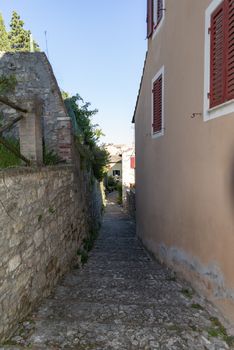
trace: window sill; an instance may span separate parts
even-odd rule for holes
[[[204,121],[208,121],[231,113],[234,113],[234,99],[233,99],[226,102],[214,107],[208,109],[206,114],[204,116]]]
[[[165,14],[163,14],[163,16],[158,24],[154,26],[152,38],[153,39],[155,38],[161,27],[164,20]]]
[[[152,138],[155,139],[160,137],[164,135],[164,131],[163,130],[153,133],[152,134]]]

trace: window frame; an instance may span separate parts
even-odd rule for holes
[[[165,17],[165,0],[162,0],[162,4],[163,8],[162,12],[162,16],[159,22],[157,23],[158,4],[158,2],[160,0],[153,0],[153,33],[152,38],[153,40],[156,36],[158,32],[159,32]],[[156,3],[156,7],[155,5]],[[155,20],[156,18],[156,22]]]
[[[165,69],[163,65],[158,72],[156,74],[152,80],[151,85],[151,137],[154,139],[160,137],[164,135],[164,95],[165,81],[164,77],[165,73]],[[161,130],[156,132],[155,133],[153,129],[154,111],[154,95],[153,91],[154,83],[161,75],[162,77],[162,105],[161,124]]]
[[[234,112],[234,99],[231,99],[213,107],[210,107],[210,87],[211,75],[210,77],[211,69],[211,35],[210,31],[212,15],[221,4],[225,0],[213,0],[206,10],[205,15],[205,47],[204,70],[204,90],[203,113],[203,120],[208,121],[218,117],[220,117]]]
[[[154,38],[159,31],[164,20],[165,14],[165,1],[167,0],[148,0],[147,3],[147,15],[146,19],[147,25],[147,39]],[[158,13],[159,1],[162,1],[162,8],[161,17],[159,21],[158,20]]]

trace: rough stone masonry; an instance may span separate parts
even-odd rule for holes
[[[229,336],[226,330],[217,318],[216,310],[203,298],[196,294],[188,283],[179,279],[173,272],[152,259],[147,253],[135,235],[135,225],[114,201],[113,192],[109,198],[103,221],[103,225],[98,238],[87,262],[81,270],[74,269],[63,278],[55,289],[54,293],[41,304],[21,325],[20,329],[6,345],[0,345],[0,350],[21,350],[25,349],[56,350],[183,350],[225,350],[232,349],[233,337]]]
[[[89,233],[91,221],[96,226],[100,220],[101,215],[102,200],[99,183],[91,181],[90,175],[84,171],[79,173],[79,178],[73,166],[60,166],[37,169],[28,168],[10,169],[0,172],[0,275],[0,340],[6,339],[17,327],[17,323],[25,317],[41,299],[49,294],[58,280],[69,268],[83,239]]]
[[[42,111],[41,115],[44,143],[47,149],[54,152],[60,156],[60,158],[66,161],[71,161],[71,145],[72,141],[71,130],[71,121],[68,115],[55,77],[51,66],[46,56],[43,52],[34,52],[36,53],[24,52],[10,53],[0,52],[0,76],[11,77],[13,76],[16,80],[16,85],[14,91],[9,91],[6,95],[9,99],[23,107],[27,107],[28,102],[36,98],[40,98],[42,105]],[[18,116],[18,112],[1,103],[0,108],[0,114],[8,122]],[[18,137],[18,130],[16,127],[14,131]]]

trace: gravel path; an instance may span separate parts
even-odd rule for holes
[[[55,350],[61,349],[98,350],[106,350],[165,349],[214,350],[231,349],[224,340],[231,341],[216,318],[207,311],[211,307],[203,299],[196,295],[186,283],[179,281],[173,273],[150,258],[136,237],[134,224],[122,211],[110,196],[101,231],[87,263],[79,270],[75,269],[64,278],[51,297],[46,299],[37,311],[24,323],[16,336],[5,346],[0,346],[0,350],[7,349],[16,350],[29,348]]]

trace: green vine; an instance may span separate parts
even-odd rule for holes
[[[107,165],[109,162],[109,155],[104,146],[100,146],[100,137],[104,135],[99,128],[97,124],[93,124],[92,117],[96,115],[98,111],[97,109],[91,110],[90,107],[90,103],[85,101],[81,98],[79,94],[71,97],[66,93],[62,92],[63,97],[67,111],[71,119],[73,127],[75,134],[76,147],[80,155],[81,161],[81,165],[84,169],[85,166],[88,172],[91,170],[93,175],[98,181],[102,181],[107,171]]]
[[[15,75],[5,76],[6,75],[1,75],[0,78],[0,95],[10,92],[14,91],[17,84],[17,80]]]

